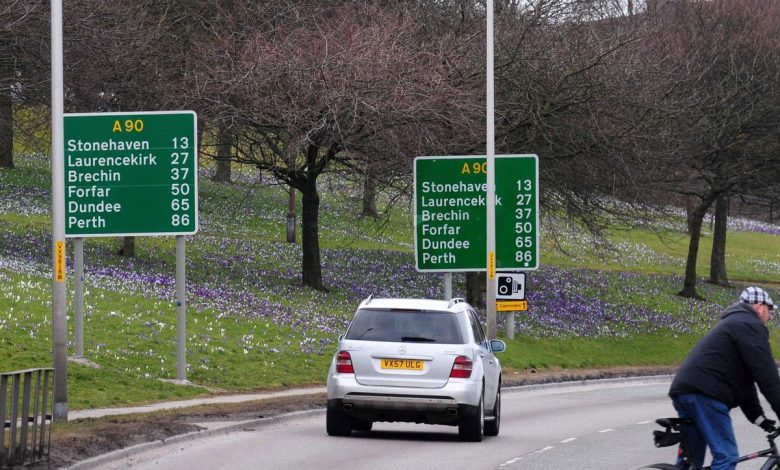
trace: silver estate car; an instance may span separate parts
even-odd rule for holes
[[[460,439],[467,441],[481,441],[484,435],[495,436],[500,431],[502,366],[494,353],[504,351],[507,345],[501,340],[487,340],[474,308],[461,299],[448,301],[412,299],[375,299],[370,297],[361,303],[345,334],[341,338],[328,374],[326,427],[328,435],[349,436],[352,430],[369,431],[374,421],[426,423],[458,426]]]

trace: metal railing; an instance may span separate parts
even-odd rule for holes
[[[53,368],[39,368],[19,371],[0,373],[0,444],[0,469],[22,464],[27,464],[40,460],[44,455],[48,455],[51,433],[53,397]]]

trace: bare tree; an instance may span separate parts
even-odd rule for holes
[[[217,146],[216,169],[212,179],[213,181],[227,183],[231,182],[231,163],[233,150],[235,146],[235,137],[231,129],[225,126],[218,127]]]
[[[715,215],[711,256],[710,261],[710,276],[709,281],[713,284],[728,287],[730,286],[727,275],[725,260],[726,246],[726,239],[728,222],[729,202],[730,198],[723,193],[717,200],[715,204]]]
[[[641,183],[646,164],[641,156],[639,142],[644,134],[646,115],[637,109],[642,91],[638,85],[639,72],[645,67],[640,54],[643,41],[651,34],[645,23],[611,8],[609,2],[544,1],[526,3],[522,14],[503,15],[497,25],[498,43],[496,74],[497,104],[497,151],[508,153],[531,152],[540,155],[541,204],[550,213],[566,214],[598,236],[615,224],[618,216],[627,222],[639,206],[628,205],[645,201],[648,197]],[[626,204],[615,204],[617,198]]]
[[[696,202],[689,214],[689,232],[690,240],[682,296],[699,297],[696,288],[696,265],[703,218],[709,209],[719,198],[740,193],[751,187],[768,185],[759,175],[777,163],[774,156],[744,151],[761,124],[780,114],[780,103],[777,98],[780,26],[780,7],[776,2],[757,0],[721,0],[713,2],[678,2],[659,11],[659,20],[665,24],[664,33],[657,36],[667,72],[667,79],[658,83],[667,88],[664,92],[667,121],[662,133],[671,139],[664,149],[669,154],[669,168],[673,168],[676,178],[664,178],[660,172],[656,183],[691,198]]]
[[[226,40],[231,43],[222,53],[236,49],[233,43],[240,39],[242,46],[230,60],[235,66],[230,70],[215,66],[204,67],[201,82],[228,89],[241,99],[222,101],[210,111],[219,119],[234,121],[243,144],[235,158],[239,162],[255,165],[301,193],[302,209],[302,276],[304,285],[323,290],[318,231],[319,207],[318,177],[331,167],[350,168],[358,172],[368,164],[381,168],[408,164],[410,151],[438,146],[453,129],[459,129],[461,139],[474,135],[472,97],[459,88],[458,65],[465,59],[457,53],[458,42],[451,37],[439,37],[436,42],[422,43],[421,26],[412,16],[402,11],[390,13],[372,5],[358,3],[322,8],[293,8],[267,30],[243,31]],[[381,141],[389,150],[378,156],[365,151],[376,146]]]
[[[156,1],[136,0],[117,4],[95,0],[72,0],[65,9],[65,78],[67,93],[66,109],[71,112],[118,111],[147,111],[181,109],[193,109],[197,103],[197,94],[192,93],[192,68],[196,66],[191,60],[190,47],[204,33],[204,18],[209,15],[212,2],[171,0]],[[128,257],[134,257],[136,241],[134,237],[124,237],[118,254]]]
[[[25,101],[30,105],[46,102],[49,95],[43,94],[48,78],[48,31],[48,23],[46,2],[35,0],[8,0],[0,4],[0,168],[14,168],[13,148],[15,124],[22,124],[14,121],[14,104]]]

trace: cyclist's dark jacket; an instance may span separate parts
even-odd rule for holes
[[[673,397],[677,395],[689,393],[702,394],[718,400],[733,408],[739,405],[747,418],[753,423],[763,413],[754,384],[757,384],[762,394],[766,397],[776,414],[780,417],[780,376],[770,348],[768,330],[756,313],[748,304],[738,302],[725,310],[716,326],[702,338],[690,352],[682,364],[672,382],[669,395]]]

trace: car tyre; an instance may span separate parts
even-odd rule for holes
[[[483,389],[477,411],[472,416],[464,416],[459,423],[459,436],[462,441],[475,442],[480,442],[483,440],[484,432],[484,391]]]
[[[487,436],[496,436],[499,434],[501,414],[501,389],[500,383],[496,395],[496,399],[495,404],[493,410],[491,414],[492,419],[487,421],[485,424],[484,433]]]
[[[326,412],[326,430],[328,435],[333,436],[350,436],[352,428],[352,421],[350,417],[344,414],[340,407],[328,405]]]
[[[352,423],[352,427],[354,430],[367,432],[371,430],[373,425],[373,421],[361,420],[356,420]]]

